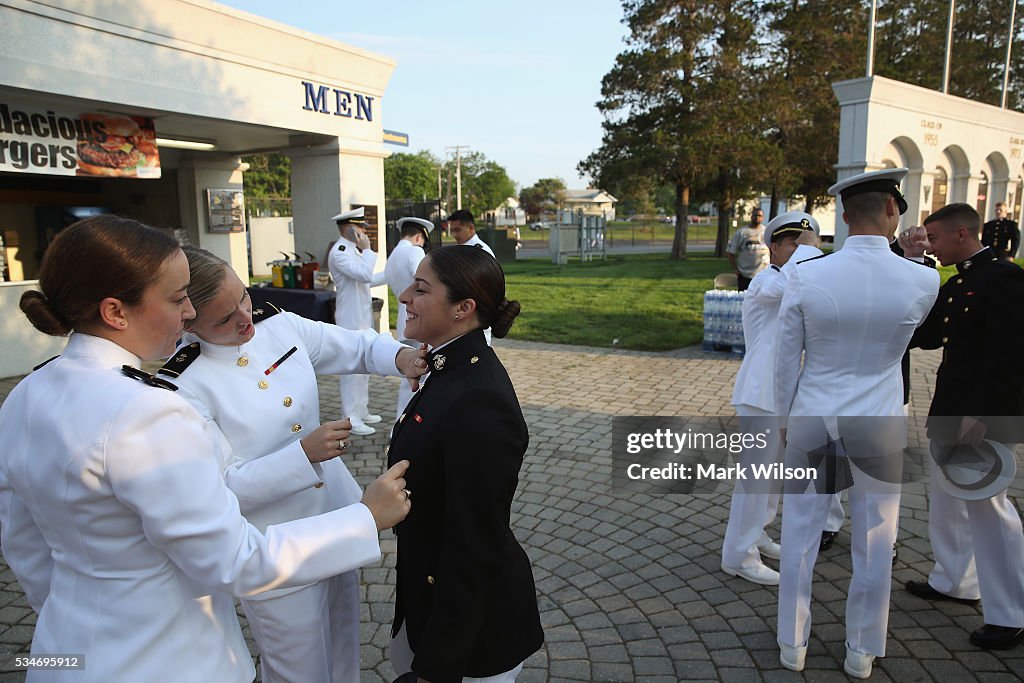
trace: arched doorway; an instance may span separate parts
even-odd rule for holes
[[[948,186],[948,177],[945,169],[941,166],[937,166],[933,178],[931,212],[933,213],[945,206],[947,202]]]

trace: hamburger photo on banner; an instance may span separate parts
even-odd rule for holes
[[[155,131],[151,118],[85,113],[80,115],[82,136],[77,140],[78,176],[89,176],[156,178],[160,177],[159,159],[155,141]]]

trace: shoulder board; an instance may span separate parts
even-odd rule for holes
[[[822,254],[821,255],[802,260],[797,262],[799,264],[819,259],[826,257],[835,252],[830,253]]]
[[[142,382],[150,386],[156,387],[172,391],[177,391],[178,387],[170,381],[163,379],[130,365],[125,364],[122,367],[123,374],[131,378]]]
[[[32,372],[38,370],[57,358],[60,356],[56,355],[37,365],[32,368]]]
[[[157,372],[161,374],[176,378],[180,376],[194,360],[200,356],[201,352],[201,348],[199,342],[194,342],[177,351]]]
[[[270,302],[264,302],[253,309],[252,315],[253,323],[259,323],[283,311]]]
[[[342,252],[346,251],[346,247],[344,244],[340,244],[338,247],[338,251],[342,251]]]

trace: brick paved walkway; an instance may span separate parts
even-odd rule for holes
[[[845,528],[833,548],[818,559],[814,592],[813,625],[806,671],[801,675],[780,669],[775,639],[776,591],[724,575],[719,569],[721,540],[728,508],[728,492],[696,496],[619,495],[609,484],[611,418],[616,415],[725,415],[738,361],[690,348],[668,353],[645,353],[502,341],[496,347],[517,388],[532,437],[513,514],[513,527],[533,561],[547,643],[527,664],[520,681],[842,680],[844,592],[850,576],[849,537]],[[922,578],[930,567],[925,490],[922,483],[905,486],[889,633],[888,656],[877,663],[872,681],[1016,681],[1024,677],[1024,648],[1002,653],[983,652],[968,644],[968,633],[982,623],[980,609],[952,604],[931,605],[900,590],[905,579]],[[384,558],[379,566],[363,569],[363,681],[389,681],[394,676],[386,657],[394,589],[394,539],[383,534]],[[34,620],[9,569],[0,564],[0,652],[27,652]],[[386,440],[382,430],[372,437],[355,437],[349,467],[364,485],[381,471]],[[927,408],[937,354],[914,351],[914,412]],[[393,410],[398,379],[372,378],[370,407],[386,416]],[[332,378],[321,378],[323,419],[338,418],[337,382]],[[23,673],[0,674],[0,683],[23,680]],[[0,379],[0,398],[5,397],[15,381]],[[1024,493],[1018,483],[1012,491],[1017,501]]]

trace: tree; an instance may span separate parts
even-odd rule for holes
[[[520,204],[528,216],[539,218],[544,210],[551,209],[556,209],[565,201],[566,183],[560,178],[546,178],[539,180],[532,186],[522,189],[519,196]]]
[[[721,223],[717,250],[723,250],[727,239],[723,238],[733,200],[766,178],[768,168],[778,163],[778,152],[765,131],[757,72],[753,67],[756,44],[752,40],[759,5],[751,0],[623,0],[624,20],[630,31],[626,50],[618,55],[614,67],[602,80],[602,99],[597,105],[605,118],[601,147],[578,165],[604,188],[637,182],[631,178],[642,177],[673,185],[676,226],[670,259],[685,258],[690,193],[709,189],[719,205]]]
[[[291,190],[290,185],[290,158],[284,155],[275,153],[242,156],[242,161],[249,164],[249,168],[243,175],[243,189],[248,210],[253,215],[261,215],[265,212],[277,211],[284,215],[290,215]]]
[[[505,168],[494,162],[487,159],[485,155],[479,152],[471,152],[461,158],[462,208],[468,210],[478,217],[497,208],[510,197],[516,196],[516,185],[509,177]],[[454,210],[454,201],[455,195],[454,180],[456,161],[448,160],[446,167],[453,179],[450,194],[454,200],[448,210]]]
[[[413,199],[418,200],[436,197],[438,189],[437,175],[440,161],[428,151],[422,150],[414,154],[402,153],[394,154],[384,160],[384,172],[385,196],[391,199]]]
[[[802,195],[805,199],[805,212],[830,201],[826,189],[835,182],[835,165],[838,159],[839,107],[830,87],[833,82],[859,77],[863,74],[863,57],[857,60],[856,55],[866,55],[867,40],[864,29],[868,13],[861,0],[837,0],[828,4],[808,0],[779,0],[765,6],[768,22],[767,32],[771,67],[766,83],[772,95],[766,101],[771,133],[779,146],[784,160],[771,176],[769,185],[777,196]]]

